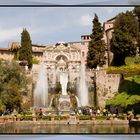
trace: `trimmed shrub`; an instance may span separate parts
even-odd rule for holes
[[[27,121],[31,121],[32,120],[32,116],[30,115],[24,115],[24,117],[23,115],[21,119]]]
[[[96,116],[96,119],[99,120],[109,120],[109,117],[107,116]]]

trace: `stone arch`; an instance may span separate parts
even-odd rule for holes
[[[58,61],[62,58],[66,63],[68,61],[68,57],[67,56],[63,54],[60,54],[56,56],[55,59],[57,61]]]

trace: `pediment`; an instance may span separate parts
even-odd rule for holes
[[[46,50],[51,51],[78,51],[81,49],[74,47],[76,46],[72,46],[60,44],[61,45],[55,45],[46,47]]]

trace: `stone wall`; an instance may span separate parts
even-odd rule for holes
[[[119,87],[120,84],[123,79],[122,75],[120,74],[106,74],[106,71],[102,70],[98,71],[97,70],[95,76],[96,82],[96,90],[98,101],[99,106],[101,107],[105,107],[106,100],[109,99],[113,98],[118,91]]]

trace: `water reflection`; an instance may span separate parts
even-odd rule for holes
[[[122,133],[120,134],[125,133],[140,133],[140,127],[131,127],[128,125],[48,125],[46,126],[16,126],[4,128],[0,128],[0,133],[84,133],[82,134],[91,133]]]

